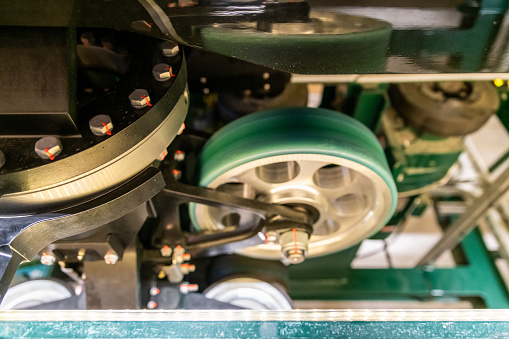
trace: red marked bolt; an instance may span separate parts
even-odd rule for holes
[[[181,264],[180,267],[181,272],[185,275],[191,273],[189,272],[194,272],[196,268],[195,265],[185,264]]]
[[[40,260],[41,264],[45,265],[50,266],[54,264],[56,260],[56,258],[53,254],[43,253],[42,252],[41,258]]]
[[[149,292],[151,296],[155,296],[159,294],[160,292],[160,291],[157,287],[153,287],[149,290],[151,291]]]
[[[173,170],[173,174],[175,178],[175,179],[179,180],[181,177],[181,171],[180,171],[176,169]]]
[[[41,159],[45,159],[54,160],[56,156],[57,156],[62,152],[63,148],[61,143],[59,139],[55,137],[49,136],[51,137],[45,137],[38,140],[35,145],[34,149],[37,154]]]
[[[162,247],[160,251],[162,256],[165,257],[170,257],[172,253],[172,249],[168,246],[166,245]]]
[[[182,294],[187,294],[191,292],[195,292],[199,290],[199,288],[197,284],[181,284],[180,286],[180,290]]]
[[[113,124],[111,119],[109,115],[97,115],[89,121],[89,127],[93,134],[98,136],[111,135],[112,133],[113,128]]]
[[[178,132],[178,135],[181,135],[185,129],[186,128],[185,123],[182,123],[182,124]]]
[[[187,261],[191,260],[191,255],[188,253],[186,253],[182,255],[182,259],[185,261]]]
[[[153,309],[157,308],[158,305],[157,304],[155,301],[149,301],[147,304],[147,308],[149,309]]]
[[[168,153],[166,149],[162,151],[159,156],[159,160],[162,161],[165,159]]]
[[[117,254],[115,253],[109,252],[108,251],[104,257],[104,259],[106,264],[116,264],[119,258]]]
[[[179,52],[179,47],[177,43],[172,41],[166,41],[161,44],[161,48],[162,50],[163,56],[167,57],[171,57],[176,56]]]
[[[179,150],[177,150],[174,155],[174,159],[179,162],[184,160],[185,158],[185,153],[183,151]]]
[[[152,104],[150,101],[150,97],[148,91],[144,89],[137,89],[129,95],[129,99],[133,107],[138,109],[143,108],[148,106],[152,106]]]
[[[172,67],[164,62],[153,67],[152,72],[155,79],[156,80],[162,82],[169,80],[176,75],[172,73]]]

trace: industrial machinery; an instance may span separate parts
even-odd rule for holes
[[[0,20],[0,291],[2,309],[226,309],[291,310],[296,299],[357,299],[478,300],[471,305],[492,308],[509,308],[508,292],[477,230],[470,232],[492,206],[505,206],[497,203],[509,186],[509,172],[504,172],[491,184],[487,179],[478,197],[449,189],[466,147],[463,139],[497,115],[505,125],[508,120],[508,34],[507,3],[502,1],[450,1],[428,6],[418,2],[353,4],[346,1],[277,1],[161,0],[115,1],[49,0],[40,2],[18,1],[2,5]],[[436,208],[445,235],[415,269],[355,270],[350,266],[364,239],[386,239],[400,233],[407,219],[443,202],[466,203],[471,202],[468,212],[443,214]],[[431,265],[447,249],[467,258],[465,266],[442,270]],[[485,279],[480,285],[473,277],[482,271]]]

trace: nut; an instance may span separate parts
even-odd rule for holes
[[[152,70],[153,75],[155,79],[156,80],[162,82],[169,80],[174,76],[175,76],[172,71],[172,67],[169,65],[165,63],[162,63],[155,65]]]
[[[119,258],[117,254],[109,252],[104,256],[104,259],[106,264],[116,264]]]
[[[266,233],[266,242],[272,244],[276,243],[276,242],[278,238],[278,233],[275,231],[270,231]]]
[[[98,136],[111,135],[111,131],[113,130],[113,124],[109,115],[98,115],[94,117],[89,121],[89,127],[93,134]]]
[[[129,99],[133,107],[138,109],[143,108],[148,106],[152,106],[152,105],[150,101],[150,97],[148,91],[144,89],[137,89],[129,95]]]
[[[51,136],[47,136],[49,137],[44,137],[38,140],[35,145],[34,149],[37,154],[41,159],[45,159],[54,160],[56,156],[57,156],[62,152],[63,148],[61,143],[58,138]]]
[[[54,264],[56,260],[56,258],[53,254],[43,253],[40,260],[41,264],[45,265],[50,266]]]
[[[162,50],[163,56],[167,57],[171,57],[176,56],[179,52],[179,47],[177,43],[172,41],[166,41],[161,44],[161,48]]]
[[[308,251],[308,239],[309,237],[307,233],[296,229],[292,229],[292,231],[285,232],[280,235],[280,242],[283,259],[284,263],[295,264],[301,263],[304,261]]]

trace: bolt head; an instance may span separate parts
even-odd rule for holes
[[[185,153],[182,151],[179,150],[175,152],[174,157],[175,160],[181,162],[179,161],[183,161],[185,158]]]
[[[116,264],[119,258],[117,254],[108,252],[104,257],[105,263],[108,264]]]
[[[165,63],[161,63],[156,65],[155,65],[152,70],[153,75],[156,81],[164,82],[169,80],[174,76],[173,71],[171,66]]]
[[[170,257],[172,254],[172,249],[168,246],[163,246],[160,251],[162,256],[165,257]]]
[[[157,287],[153,287],[149,290],[151,291],[149,292],[151,296],[155,296],[159,294],[160,292],[160,291]]]
[[[40,262],[41,260],[41,264],[45,265],[50,266],[54,264],[56,260],[56,258],[54,255],[50,254],[43,254],[41,257]]]
[[[161,46],[163,56],[167,57],[171,57],[176,56],[179,52],[179,47],[177,43],[172,41],[167,41],[161,44]]]
[[[34,150],[38,156],[42,159],[48,160],[52,160],[62,152],[63,148],[61,143],[58,138],[51,136],[47,136],[49,137],[44,137],[38,140],[35,144]]]
[[[89,121],[89,127],[93,134],[98,136],[111,135],[111,131],[113,130],[113,124],[110,116],[108,115],[98,115],[94,117]]]
[[[129,99],[133,107],[139,109],[149,106],[150,102],[150,97],[148,91],[144,89],[136,89],[129,95]]]
[[[305,257],[302,253],[301,251],[297,251],[297,253],[293,252],[293,253],[286,254],[288,255],[286,256],[290,264],[298,264],[302,263],[305,259]]]
[[[147,308],[150,309],[155,309],[157,307],[157,303],[154,301],[149,301],[147,304]]]
[[[266,237],[267,243],[272,244],[276,243],[278,239],[278,233],[274,231],[269,231],[268,233],[267,231]]]

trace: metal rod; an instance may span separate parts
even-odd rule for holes
[[[454,248],[462,239],[466,235],[476,226],[476,222],[509,188],[509,167],[491,184],[487,186],[484,193],[473,201],[468,212],[462,215],[448,227],[439,241],[421,260],[417,265],[420,266],[432,265],[444,251]]]

